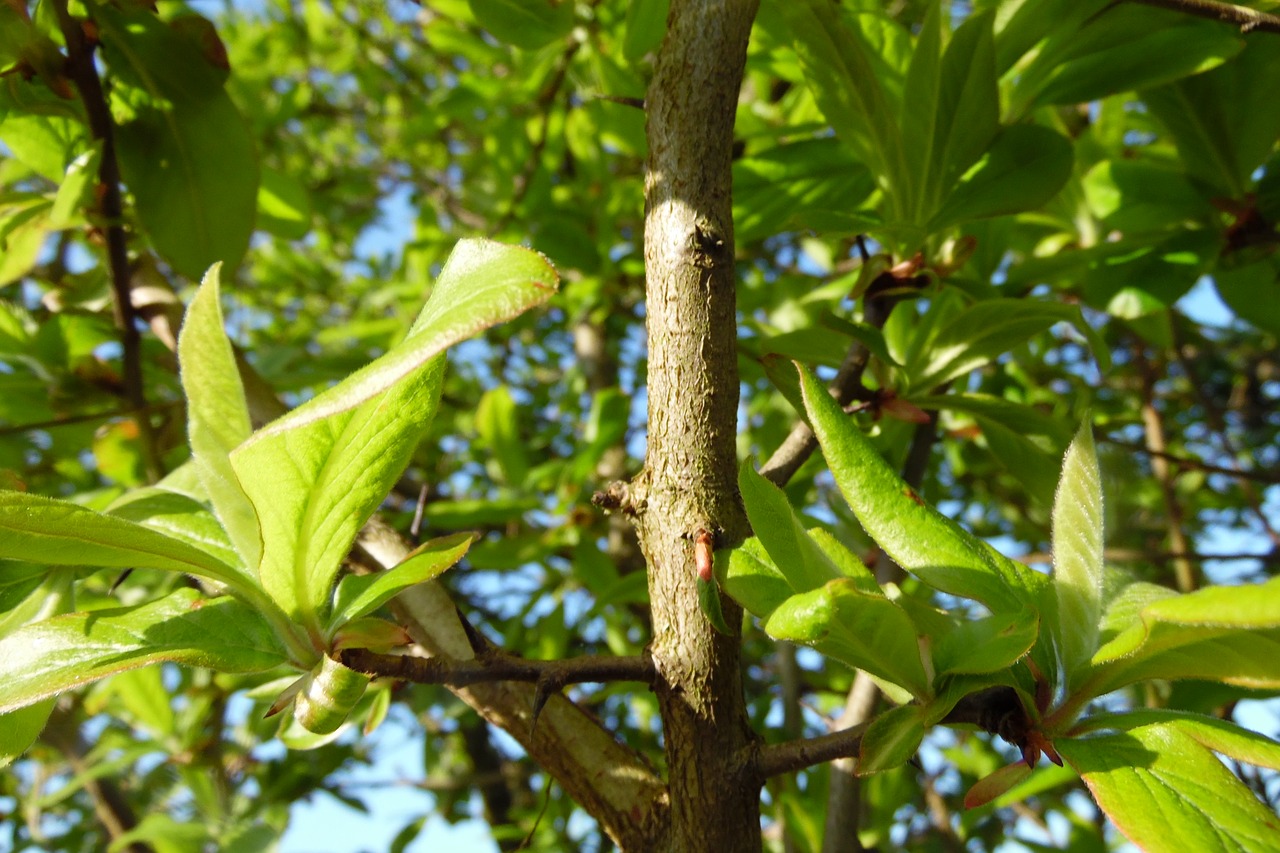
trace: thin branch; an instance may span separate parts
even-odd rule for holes
[[[1110,437],[1102,437],[1101,440],[1109,444],[1164,459],[1182,469],[1201,471],[1206,473],[1219,474],[1237,479],[1272,484],[1280,483],[1280,472],[1269,470],[1247,470],[1216,465],[1199,460],[1162,450],[1155,450],[1142,443],[1130,442]]]
[[[1175,486],[1176,475],[1171,472],[1169,462],[1163,457],[1167,444],[1164,422],[1156,403],[1157,399],[1156,381],[1160,371],[1151,363],[1141,345],[1135,343],[1134,354],[1142,384],[1141,416],[1144,428],[1147,449],[1152,453],[1152,469],[1161,490],[1167,518],[1167,532],[1172,552],[1183,555],[1191,550],[1184,528],[1185,513]],[[1171,562],[1178,589],[1185,593],[1194,590],[1198,584],[1195,568],[1189,560],[1177,556]]]
[[[164,473],[150,420],[143,414],[147,408],[141,360],[141,341],[130,291],[130,272],[124,227],[120,169],[116,153],[113,122],[93,58],[93,47],[86,37],[80,22],[71,17],[65,0],[57,0],[52,4],[68,49],[67,72],[81,96],[92,135],[102,146],[99,170],[100,213],[104,221],[109,274],[113,294],[115,320],[121,334],[124,391],[131,409],[140,414],[134,418],[138,427],[143,459],[148,480],[156,483]]]
[[[800,770],[839,758],[856,756],[860,748],[862,737],[870,723],[863,723],[853,727],[812,738],[789,741],[760,748],[756,762],[757,774],[763,779]]]
[[[1190,551],[1186,552],[1156,551],[1128,548],[1106,548],[1103,553],[1105,562],[1144,562],[1159,563],[1177,560],[1188,560],[1194,562],[1217,561],[1257,560],[1267,564],[1280,563],[1280,551],[1272,551],[1259,553],[1249,552],[1206,553]],[[1048,564],[1052,563],[1052,554],[1045,552],[1034,552],[1015,558],[1026,565]]]
[[[652,683],[655,673],[652,660],[646,656],[588,656],[558,660],[529,660],[496,651],[476,659],[462,660],[440,657],[425,658],[412,656],[379,654],[365,649],[347,649],[340,653],[341,662],[352,669],[375,676],[390,677],[423,684],[439,684],[458,687],[487,682],[504,681],[530,682],[554,691],[569,684],[626,681]]]
[[[1243,33],[1257,31],[1280,33],[1280,17],[1243,6],[1209,0],[1130,0],[1128,1],[1166,9],[1189,15],[1237,25]]]
[[[0,426],[0,438],[30,431],[54,429],[59,427],[126,417],[135,418],[143,414],[181,406],[183,401],[173,400],[146,404],[142,409],[131,408],[89,413],[55,418],[43,421]]]

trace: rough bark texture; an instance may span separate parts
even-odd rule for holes
[[[692,539],[700,528],[716,532],[724,545],[744,537],[747,525],[736,488],[737,365],[731,188],[732,128],[751,24],[757,4],[754,0],[672,0],[666,36],[647,97],[649,159],[646,186],[645,252],[647,281],[649,422],[645,469],[634,483],[639,537],[648,566],[654,637],[651,649],[658,675],[655,689],[661,706],[669,777],[670,829],[654,846],[671,851],[749,851],[760,849],[759,782],[749,757],[755,754],[743,698],[738,639],[717,634],[699,610]],[[725,600],[727,624],[740,622],[740,610]]]

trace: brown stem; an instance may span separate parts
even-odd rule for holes
[[[84,787],[93,804],[96,817],[110,839],[117,839],[137,827],[137,817],[119,789],[109,778],[94,775],[86,758],[89,748],[82,735],[74,712],[55,707],[41,736],[42,740],[59,751],[67,761],[73,773],[86,779]],[[132,853],[151,853],[152,846],[139,842],[132,842],[126,849]]]
[[[856,756],[860,748],[862,737],[869,724],[865,723],[813,738],[785,742],[760,748],[756,761],[756,769],[761,779],[796,771],[844,757]]]
[[[1104,436],[1101,440],[1115,446],[1133,450],[1162,458],[1181,469],[1201,471],[1207,473],[1219,474],[1241,480],[1246,480],[1268,484],[1280,484],[1280,472],[1269,470],[1248,470],[1211,464],[1206,462],[1166,451],[1156,451],[1144,444]]]
[[[737,491],[736,427],[739,393],[731,170],[734,117],[757,0],[671,0],[665,37],[646,98],[649,152],[646,179],[645,253],[648,330],[648,440],[644,469],[631,484],[640,542],[648,567],[653,636],[651,651],[658,676],[654,688],[662,718],[670,800],[670,825],[658,848],[686,853],[761,850],[760,789],[741,759],[755,743],[744,701],[739,638],[718,633],[701,613],[692,537],[698,529],[721,532],[720,546],[732,546],[747,536],[747,522]],[[721,597],[726,624],[737,625],[742,611],[730,599]]]
[[[1142,384],[1141,418],[1144,426],[1146,446],[1153,456],[1151,461],[1153,473],[1160,487],[1167,516],[1167,529],[1172,553],[1186,555],[1191,549],[1184,531],[1184,511],[1177,494],[1174,475],[1164,454],[1167,444],[1163,420],[1156,405],[1156,371],[1139,344],[1135,349],[1135,360],[1140,372]],[[1192,562],[1179,556],[1171,561],[1178,590],[1189,593],[1197,587],[1197,575]]]
[[[1237,25],[1242,32],[1259,31],[1280,33],[1280,17],[1243,6],[1209,0],[1129,0],[1129,1],[1162,8],[1190,15]]]
[[[163,469],[150,420],[145,415],[147,408],[141,358],[141,341],[130,291],[130,272],[124,227],[120,169],[116,154],[113,122],[93,57],[93,47],[86,38],[80,22],[71,17],[65,0],[55,0],[53,6],[68,50],[67,71],[83,102],[92,136],[102,144],[98,179],[100,199],[99,212],[104,222],[109,274],[114,300],[114,318],[121,335],[124,392],[137,424],[146,474],[149,482],[157,482],[163,475]]]
[[[352,669],[372,675],[395,678],[422,684],[438,684],[461,687],[485,682],[502,681],[531,682],[549,690],[557,690],[569,684],[623,681],[651,682],[655,676],[652,661],[646,656],[612,657],[583,657],[554,660],[527,660],[494,649],[472,660],[380,654],[369,649],[345,649],[340,655],[342,663]]]

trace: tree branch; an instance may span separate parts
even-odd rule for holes
[[[1154,449],[1146,444],[1103,436],[1100,440],[1112,445],[1147,454],[1153,457],[1164,459],[1180,468],[1227,476],[1235,479],[1246,480],[1268,484],[1280,484],[1280,472],[1269,470],[1247,470],[1215,465],[1196,459],[1161,450]]]
[[[1129,0],[1127,1],[1166,9],[1189,15],[1237,25],[1242,32],[1260,31],[1276,33],[1280,33],[1280,17],[1243,6],[1209,0]]]
[[[146,416],[147,407],[141,361],[141,341],[130,291],[130,272],[124,227],[120,169],[116,154],[113,122],[93,57],[93,50],[79,22],[71,17],[65,0],[55,0],[53,6],[68,50],[67,71],[83,102],[92,136],[102,144],[98,181],[100,194],[99,211],[104,222],[109,275],[113,295],[115,321],[121,335],[124,392],[138,428],[143,460],[148,480],[156,483],[163,475],[163,469],[150,420]]]
[[[756,769],[760,779],[765,779],[777,775],[793,772],[840,758],[857,756],[862,738],[870,723],[865,723],[813,738],[790,741],[760,748],[756,761]]]
[[[339,656],[342,663],[350,668],[370,675],[395,678],[423,684],[438,684],[458,687],[493,681],[531,682],[550,692],[571,684],[628,681],[651,683],[654,677],[653,662],[646,656],[588,656],[555,660],[529,660],[497,650],[473,660],[381,654],[365,649],[345,649]]]

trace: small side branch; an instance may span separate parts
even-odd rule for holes
[[[1128,0],[1134,2],[1167,9],[1190,15],[1237,25],[1242,32],[1260,31],[1276,33],[1280,33],[1280,17],[1243,6],[1211,0]]]
[[[559,660],[529,660],[502,653],[495,653],[469,660],[461,660],[439,657],[424,658],[411,656],[379,654],[366,649],[346,649],[340,655],[342,663],[352,669],[371,675],[394,678],[425,684],[439,684],[458,687],[487,682],[505,681],[532,682],[550,691],[559,689],[569,684],[626,681],[652,683],[656,674],[652,661],[648,656],[601,657],[589,656]]]
[[[863,723],[852,727],[813,738],[786,742],[764,747],[760,750],[757,762],[757,771],[761,779],[792,772],[839,758],[856,756],[860,750],[861,741],[869,723]]]
[[[53,5],[67,48],[67,71],[83,102],[92,137],[103,144],[98,177],[100,197],[99,210],[104,224],[109,274],[114,300],[115,320],[121,334],[124,391],[130,408],[134,409],[148,481],[155,482],[161,478],[163,471],[147,411],[141,359],[141,338],[135,322],[136,314],[131,298],[130,273],[124,227],[120,169],[116,153],[113,122],[93,57],[93,46],[87,38],[80,22],[70,15],[65,0],[56,0]]]

